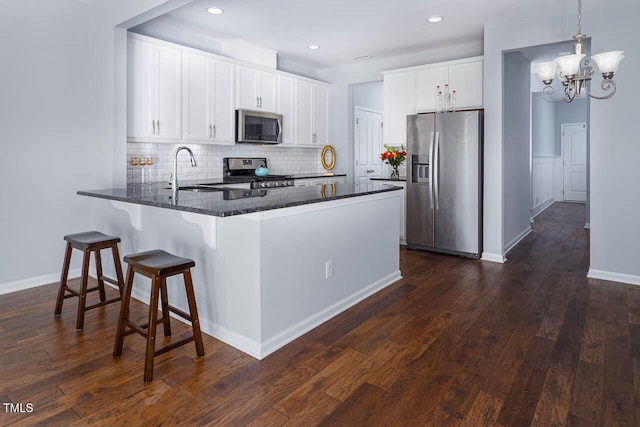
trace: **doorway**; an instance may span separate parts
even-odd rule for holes
[[[563,162],[563,200],[574,202],[586,202],[587,198],[587,148],[586,123],[565,123],[561,125],[562,156]]]
[[[354,133],[354,169],[357,182],[367,181],[371,178],[377,178],[381,177],[381,171],[382,163],[380,159],[380,154],[382,151],[382,121],[383,115],[381,111],[355,106],[354,111],[354,121],[353,125]]]

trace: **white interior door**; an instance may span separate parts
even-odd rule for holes
[[[382,140],[382,112],[355,106],[354,128],[355,172],[358,182],[374,177],[381,177],[381,167],[382,163],[380,159],[383,145]]]
[[[562,131],[563,168],[564,174],[564,201],[586,202],[587,180],[587,154],[586,123],[579,123],[577,124],[562,124]]]

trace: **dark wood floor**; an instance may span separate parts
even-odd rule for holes
[[[73,424],[125,425],[390,425],[476,426],[635,425],[640,421],[640,288],[588,279],[588,231],[584,229],[584,205],[557,203],[540,215],[532,233],[508,255],[509,261],[503,265],[415,251],[401,250],[402,280],[316,329],[260,362],[210,337],[205,337],[206,358],[196,360],[194,346],[188,345],[157,358],[154,381],[143,385],[143,339],[135,334],[126,338],[122,359],[113,360],[112,351],[118,306],[114,305],[87,313],[84,332],[75,333],[75,299],[66,300],[61,319],[53,317],[56,283],[0,297],[0,401],[23,405],[24,413],[8,413],[0,407],[0,425]],[[187,327],[174,321],[174,335],[187,332]],[[136,302],[132,309],[142,317],[146,307]],[[28,402],[34,411],[26,412]]]

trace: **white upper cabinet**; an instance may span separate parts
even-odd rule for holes
[[[329,144],[330,137],[329,134],[330,106],[330,97],[331,91],[329,87],[322,85],[314,84],[314,92],[313,96],[314,102],[314,119],[315,143],[323,146]]]
[[[438,90],[438,86],[443,92],[445,84],[448,82],[448,67],[444,66],[445,67],[436,67],[415,71],[415,107],[416,111],[432,111],[436,110],[436,97]]]
[[[180,141],[213,144],[235,144],[235,109],[244,109],[278,113],[283,115],[282,129],[283,145],[296,146],[311,146],[330,144],[330,125],[331,85],[284,72],[256,67],[222,56],[154,39],[129,32],[128,36],[127,71],[127,140],[131,142],[175,143]]]
[[[278,76],[278,113],[283,116],[282,123],[282,144],[294,144],[295,140],[295,122],[296,118],[295,101],[295,82],[294,78],[282,75]]]
[[[313,118],[314,114],[313,95],[313,84],[307,81],[297,80],[296,83],[296,128],[295,139],[296,144],[309,145],[314,143],[314,137]]]
[[[237,66],[236,79],[237,86],[236,99],[237,108],[275,112],[277,111],[277,74],[244,66]]]
[[[295,143],[298,145],[329,145],[330,96],[331,92],[328,86],[299,79],[296,82],[296,139]]]
[[[451,97],[455,93],[455,106],[457,110],[461,109],[482,108],[483,104],[482,86],[483,82],[483,56],[450,61],[383,72],[384,80],[384,143],[389,145],[398,146],[406,143],[407,116],[423,112],[434,112],[437,108],[438,85],[443,93],[442,101],[448,88]]]
[[[483,60],[478,60],[472,62],[457,64],[449,66],[449,83],[450,89],[456,91],[456,109],[475,108],[483,107]]]
[[[181,88],[182,84],[181,69],[181,50],[166,46],[152,43],[134,38],[128,38],[128,60],[127,64],[128,84],[127,96],[128,100],[128,106],[127,110],[128,118],[127,135],[129,140],[138,141],[177,140],[181,139],[181,101],[182,97]]]
[[[383,90],[384,106],[383,143],[394,146],[406,145],[407,115],[415,114],[414,97],[415,97],[414,72],[402,72],[404,73],[384,74]]]
[[[234,64],[218,60],[203,54],[183,52],[183,113],[182,140],[195,141],[206,143],[233,144],[235,139],[234,126]]]

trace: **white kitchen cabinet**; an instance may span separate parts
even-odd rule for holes
[[[283,116],[282,123],[282,144],[287,145],[291,145],[295,143],[295,123],[296,117],[295,100],[295,79],[289,76],[279,75],[278,78],[278,113]]]
[[[272,72],[238,65],[236,68],[236,104],[238,108],[273,112],[277,112],[277,74]]]
[[[329,144],[330,97],[330,88],[324,85],[314,84],[314,91],[313,95],[314,103],[314,127],[315,139],[314,143],[319,145],[324,146]]]
[[[234,123],[234,64],[218,60],[206,55],[189,52],[183,52],[183,111],[182,140],[214,144],[233,144],[235,140]]]
[[[173,142],[181,138],[181,107],[182,93],[181,50],[161,44],[153,43],[130,36],[128,37],[127,68],[128,89],[127,94],[127,139],[134,142]]]
[[[300,79],[296,81],[296,145],[329,145],[330,94],[331,95],[330,87]]]
[[[415,98],[414,72],[403,72],[399,73],[384,73],[383,91],[384,101],[384,116],[383,139],[384,144],[395,146],[406,145],[407,115],[415,114],[414,96]]]
[[[481,108],[483,104],[483,60],[477,60],[470,62],[457,64],[449,66],[449,83],[451,90],[456,90],[456,109]]]
[[[398,146],[406,143],[406,116],[418,113],[436,111],[437,107],[436,103],[437,85],[441,88],[444,96],[447,84],[451,96],[456,90],[456,109],[482,108],[483,104],[482,86],[483,82],[483,56],[457,60],[387,71],[383,72],[384,80],[384,143],[389,145]]]
[[[426,111],[432,111],[436,110],[436,97],[439,85],[441,91],[445,92],[445,86],[448,82],[448,66],[442,66],[418,70],[415,73],[415,109],[417,112]]]
[[[401,245],[406,245],[406,181],[390,180],[376,180],[373,182],[381,184],[397,186],[404,188],[401,195],[400,210],[399,239]]]

